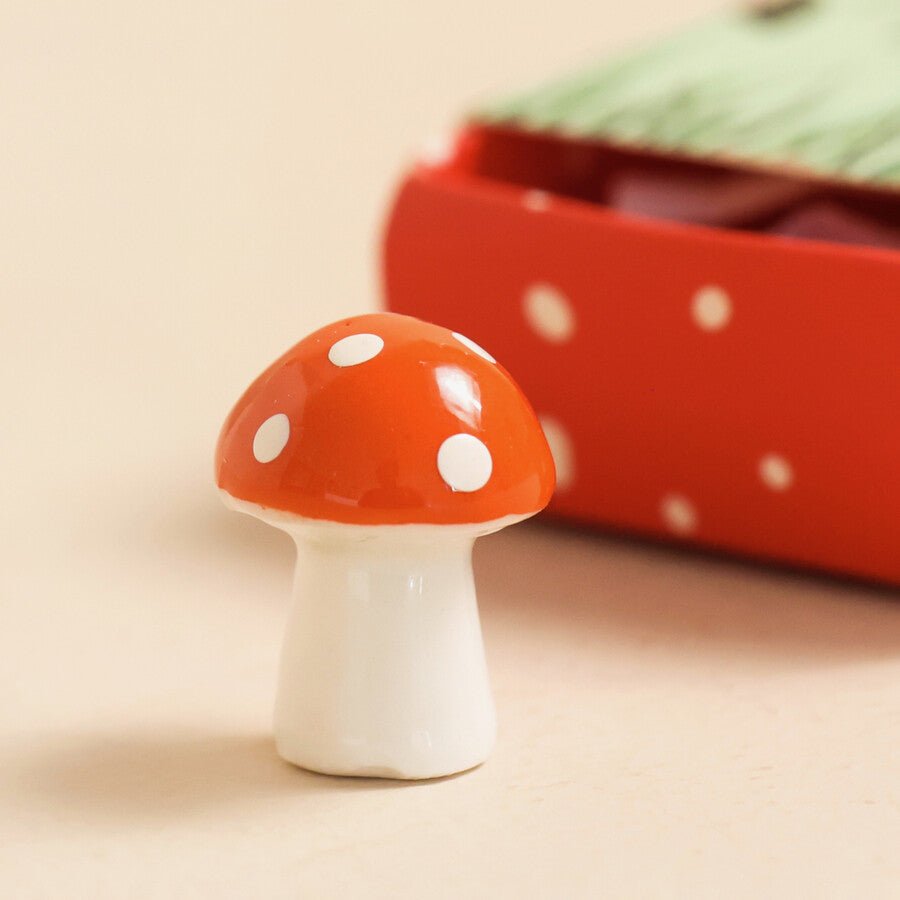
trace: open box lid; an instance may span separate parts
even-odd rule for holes
[[[739,10],[712,18],[656,44],[477,110],[476,121],[495,126],[509,127],[747,167],[771,169],[824,180],[871,185],[890,192],[900,189],[900,4],[892,0],[758,0]]]

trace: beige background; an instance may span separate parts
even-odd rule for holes
[[[376,302],[373,255],[379,220],[396,177],[422,137],[445,127],[475,98],[532,80],[723,4],[698,0],[413,3],[7,2],[0,7],[0,375],[0,502],[0,895],[6,898],[589,897],[895,897],[900,895],[900,609],[894,594],[539,526],[523,526],[481,542],[476,555],[486,638],[501,719],[501,741],[491,762],[471,774],[423,786],[333,779],[297,771],[275,759],[267,733],[276,659],[291,577],[291,548],[282,535],[221,509],[211,485],[211,453],[219,423],[244,385],[282,349],[313,327]]]

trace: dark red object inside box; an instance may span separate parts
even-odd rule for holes
[[[889,248],[900,219],[900,196],[889,191],[808,180],[784,173],[759,175],[762,188],[749,192],[751,202],[723,202],[726,180],[755,174],[508,129],[473,127],[462,134],[444,162],[416,166],[400,187],[385,236],[384,275],[388,308],[442,323],[480,342],[517,378],[541,417],[557,458],[560,480],[552,515],[848,574],[900,583],[900,358],[900,252]],[[700,211],[720,228],[647,216],[645,184],[656,179],[657,185],[678,184],[677,197],[697,198],[690,183],[700,184]],[[623,199],[643,205],[644,216],[611,207]],[[724,190],[705,194],[702,185],[719,184]],[[819,233],[819,239],[784,236]]]

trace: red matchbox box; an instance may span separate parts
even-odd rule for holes
[[[558,518],[844,574],[900,584],[900,251],[891,247],[828,241],[828,221],[818,239],[764,230],[696,224],[629,214],[604,203],[603,178],[585,179],[583,174],[621,172],[626,163],[665,185],[666,173],[722,175],[713,165],[637,153],[605,143],[478,122],[463,130],[444,159],[419,162],[403,181],[391,211],[384,240],[384,285],[388,308],[446,325],[481,343],[518,380],[540,416],[557,461],[559,486],[548,512]],[[818,186],[825,221],[831,204],[897,219],[900,192],[834,180]]]

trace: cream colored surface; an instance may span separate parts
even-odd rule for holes
[[[211,483],[211,451],[229,404],[262,365],[308,329],[374,302],[373,237],[393,179],[419,139],[444,127],[472,98],[559,70],[591,53],[667,27],[718,2],[399,3],[29,3],[4,3],[0,23],[4,139],[0,144],[0,371],[2,375],[0,597],[0,891],[3,898],[616,897],[896,897],[900,888],[900,607],[895,593],[811,579],[525,524],[483,540],[475,553],[485,636],[500,720],[499,747],[484,768],[424,786],[335,779],[295,770],[276,759],[269,734],[278,653],[290,592],[292,549],[288,538],[223,509]]]

